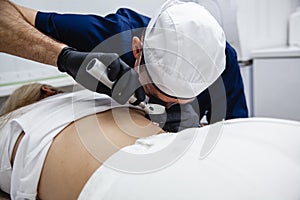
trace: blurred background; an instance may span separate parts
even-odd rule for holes
[[[221,25],[225,31],[228,42],[234,46],[238,53],[238,58],[244,83],[250,117],[269,117],[285,119],[290,119],[300,121],[300,24],[300,0],[194,0],[208,9]],[[0,52],[0,105],[14,89],[24,84],[37,81],[51,84],[55,86],[64,87],[70,89],[75,83],[71,78],[64,74],[58,72],[56,68],[5,54]],[[105,15],[114,12],[121,7],[127,7],[139,12],[147,16],[151,17],[165,0],[145,0],[141,1],[131,0],[113,0],[109,1],[99,0],[95,1],[87,0],[54,0],[48,1],[22,0],[14,0],[15,3],[43,11],[53,11],[63,13],[84,13],[101,15]]]

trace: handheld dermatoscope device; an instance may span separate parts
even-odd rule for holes
[[[107,70],[107,68],[102,62],[95,58],[94,58],[87,64],[86,71],[91,75],[101,82],[109,88],[112,89],[114,82],[110,81],[107,75],[106,68]],[[147,114],[163,114],[165,111],[165,107],[158,104],[154,104],[141,102],[138,106],[144,110]],[[131,103],[135,102],[137,100],[133,93],[133,95],[129,98],[128,102]]]

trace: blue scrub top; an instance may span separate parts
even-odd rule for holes
[[[134,66],[135,59],[132,52],[131,44],[133,36],[141,37],[144,28],[148,25],[150,18],[125,8],[121,8],[114,14],[110,14],[104,17],[93,15],[63,14],[38,12],[36,17],[35,26],[42,32],[66,44],[79,50],[88,52],[93,51],[118,53],[125,62],[130,66]],[[225,114],[218,119],[212,119],[213,122],[220,120],[226,115],[225,119],[240,118],[248,117],[248,112],[245,97],[243,84],[235,50],[227,42],[226,47],[226,67],[219,80],[225,84],[220,88],[216,82],[197,97],[198,102],[193,104],[195,108],[200,114],[200,120],[205,114],[209,121],[212,113],[212,103],[214,107],[213,110],[217,110],[225,103]],[[226,89],[223,96],[221,91],[222,87]],[[227,102],[223,101],[227,98]],[[213,100],[210,99],[213,95]]]

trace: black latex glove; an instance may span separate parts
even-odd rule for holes
[[[152,121],[158,123],[160,127],[164,130],[168,132],[176,132],[189,128],[196,127],[200,127],[200,125],[199,114],[196,112],[191,103],[186,103],[188,104],[175,104],[165,110],[166,112],[162,114],[147,114],[146,117]],[[159,104],[165,106],[164,102],[154,97],[150,97],[149,102],[152,103]]]
[[[130,97],[134,94],[137,99],[133,104],[136,105],[145,100],[145,92],[138,79],[138,75],[136,71],[128,66],[125,62],[121,60],[117,54],[113,53],[102,53],[94,52],[90,53],[84,52],[80,52],[75,49],[70,47],[67,47],[63,49],[58,57],[57,64],[58,68],[61,72],[65,72],[72,76],[76,82],[80,83],[81,85],[90,90],[99,93],[103,93],[109,95],[119,103],[122,104],[126,103]],[[89,62],[95,58],[96,58],[103,63],[107,67],[107,71],[108,77],[111,81],[115,82],[113,86],[112,90],[103,84],[87,72],[86,71],[86,67]]]

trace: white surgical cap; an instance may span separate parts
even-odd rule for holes
[[[143,48],[146,68],[153,83],[159,90],[168,96],[182,98],[192,98],[198,95],[214,82],[221,74],[224,70],[226,61],[225,52],[226,41],[224,32],[218,23],[210,13],[202,6],[193,2],[184,2],[177,0],[171,0],[164,3],[160,10],[150,22],[146,30]]]

